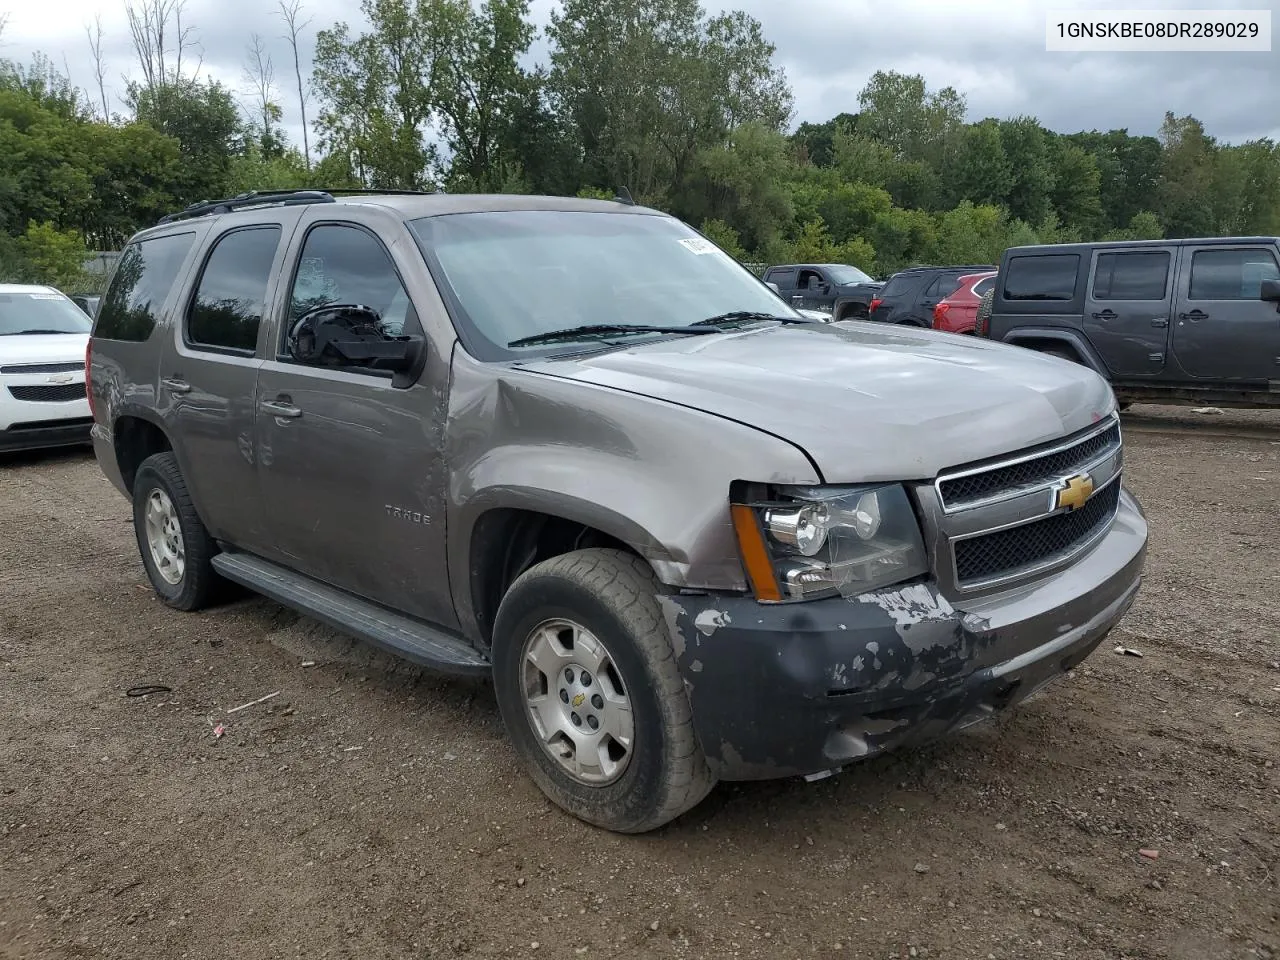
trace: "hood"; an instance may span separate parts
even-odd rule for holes
[[[841,284],[836,285],[836,289],[842,293],[849,292],[868,292],[873,293],[878,291],[884,287],[884,282],[878,281],[864,281],[864,282]]]
[[[824,324],[763,327],[720,335],[677,337],[588,357],[539,359],[521,366],[535,372],[663,399],[757,427],[794,443],[807,452],[828,483],[931,479],[944,469],[1054,440],[1095,423],[1115,407],[1110,385],[1086,367],[1016,347],[932,331],[850,322]]]
[[[65,334],[13,335],[0,337],[0,365],[35,363],[55,363],[79,361],[83,363],[89,338],[89,333],[71,333]]]

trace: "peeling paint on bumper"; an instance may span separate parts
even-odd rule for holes
[[[695,728],[712,769],[724,780],[768,779],[818,773],[901,746],[939,737],[1021,702],[1086,658],[1124,615],[1139,591],[1146,554],[1147,525],[1135,501],[1126,494],[1112,529],[1100,544],[1070,567],[1042,581],[972,601],[947,600],[928,582],[861,596],[769,606],[744,597],[684,596],[662,598],[693,710]]]

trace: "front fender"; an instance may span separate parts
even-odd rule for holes
[[[470,556],[473,529],[486,512],[503,508],[535,511],[585,524],[628,544],[650,563],[659,579],[668,587],[728,591],[747,589],[728,509],[730,485],[736,480],[809,485],[822,480],[803,452],[787,442],[749,426],[650,397],[503,366],[481,364],[456,349],[446,443],[451,478],[447,509],[449,569],[455,607],[464,626],[476,624],[470,588],[472,565],[482,560]]]
[[[1057,328],[1047,328],[1019,327],[1006,335],[1003,342],[1013,345],[1026,347],[1030,343],[1038,341],[1054,341],[1072,349],[1080,356],[1084,363],[1105,379],[1109,379],[1109,373],[1101,358],[1084,337],[1072,330]]]

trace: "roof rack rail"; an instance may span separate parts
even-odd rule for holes
[[[163,216],[157,224],[164,224],[197,217],[226,213],[248,207],[268,205],[295,205],[315,203],[334,203],[334,197],[331,192],[320,190],[266,190],[262,191],[251,191],[231,198],[215,201],[202,201],[188,206],[181,211]]]

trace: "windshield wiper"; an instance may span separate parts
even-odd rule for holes
[[[590,324],[543,333],[521,338],[508,342],[507,347],[543,344],[587,339],[598,336],[620,336],[643,333],[675,333],[692,335],[711,334],[723,332],[720,328],[708,325],[678,326],[610,324]]]
[[[694,326],[708,326],[734,322],[761,321],[774,321],[785,324],[806,323],[813,323],[818,322],[802,317],[786,317],[758,311],[733,311],[695,322]]]
[[[53,329],[38,329],[26,329],[0,334],[6,336],[29,335],[60,334],[73,334],[78,331],[73,331]]]

